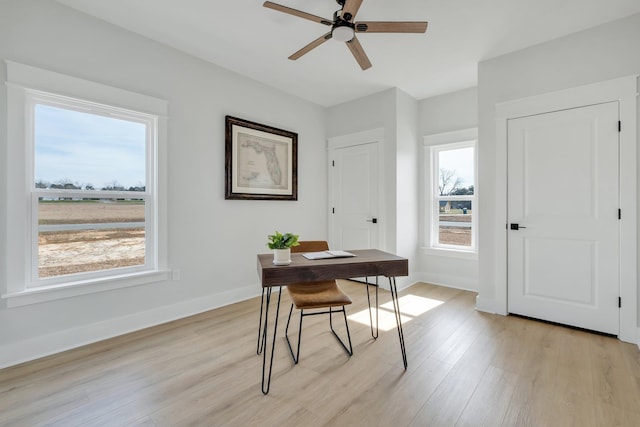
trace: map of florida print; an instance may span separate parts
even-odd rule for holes
[[[286,189],[288,184],[287,168],[288,162],[288,143],[282,142],[243,133],[238,133],[238,150],[237,154],[238,168],[238,186],[249,188]]]

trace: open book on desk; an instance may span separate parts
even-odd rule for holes
[[[344,251],[340,250],[325,250],[327,251],[312,252],[304,253],[303,256],[308,259],[312,260],[323,259],[337,258],[346,257],[355,257],[356,255],[349,252]]]

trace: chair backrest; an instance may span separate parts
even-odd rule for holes
[[[329,248],[328,242],[324,241],[299,241],[299,245],[291,247],[291,253],[312,252],[318,252],[328,250]],[[287,286],[291,293],[295,288],[304,291],[311,291],[316,286],[325,286],[331,283],[334,285],[336,284],[335,280],[331,280],[327,281],[311,282],[289,284],[288,286]]]
[[[325,241],[299,241],[299,245],[291,247],[291,253],[308,252],[315,252],[324,251],[329,249],[328,243]]]

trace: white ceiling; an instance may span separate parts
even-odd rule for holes
[[[396,87],[419,99],[474,86],[477,82],[477,62],[640,12],[640,0],[364,0],[355,21],[394,20],[429,21],[427,34],[358,34],[359,39],[373,65],[369,70],[362,71],[344,44],[330,40],[296,61],[287,60],[288,56],[326,32],[327,26],[265,8],[262,0],[56,0],[61,3],[274,87],[324,106],[331,106],[390,88]],[[277,3],[330,19],[339,7],[335,0],[273,0]]]

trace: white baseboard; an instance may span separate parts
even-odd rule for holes
[[[420,281],[413,275],[405,277],[400,277],[396,278],[396,286],[399,292],[400,291],[408,288]],[[381,283],[383,288],[389,290],[388,280],[381,278]]]
[[[406,289],[421,281],[421,280],[412,275],[411,276],[401,277],[396,277],[396,287],[398,291]],[[389,291],[390,289],[389,282],[387,278],[383,276],[378,276],[378,284],[380,288]],[[367,277],[370,284],[375,284],[375,277]],[[354,278],[354,280],[364,282],[364,277],[360,278]]]
[[[29,361],[110,338],[193,315],[248,299],[260,295],[260,285],[256,283],[252,285],[196,299],[189,300],[170,305],[159,307],[155,309],[109,320],[65,330],[15,343],[0,345],[0,369]]]
[[[423,272],[423,273],[416,274],[416,281],[432,284],[440,286],[475,292],[477,292],[478,286],[477,278],[472,278],[459,276],[445,275],[441,275]]]

